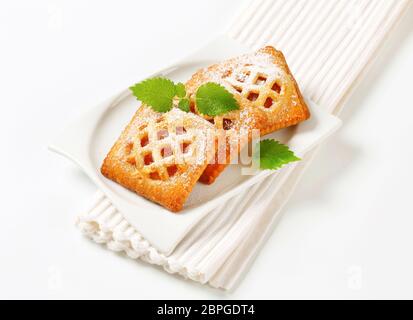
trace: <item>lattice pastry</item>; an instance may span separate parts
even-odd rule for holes
[[[160,114],[145,106],[141,106],[105,159],[101,169],[103,175],[129,189],[151,200],[160,204],[170,210],[176,212],[181,210],[192,189],[214,154],[213,147],[208,149],[208,137],[206,133],[213,131],[214,125],[192,113],[187,113],[175,108],[168,113]]]
[[[310,114],[307,106],[301,94],[297,84],[288,67],[283,54],[272,47],[267,46],[254,53],[244,55],[219,63],[198,71],[186,84],[187,91],[191,98],[191,110],[199,115],[196,105],[195,94],[199,86],[207,82],[213,82],[220,83],[233,93],[240,106],[240,109],[221,116],[214,117],[202,116],[214,124],[216,128],[229,131],[234,130],[238,131],[242,129],[249,132],[254,129],[259,129],[262,136],[274,131],[294,125],[309,118]],[[228,164],[219,164],[216,158],[215,164],[209,164],[200,178],[201,182],[211,185]],[[229,156],[229,145],[227,151],[227,159]]]

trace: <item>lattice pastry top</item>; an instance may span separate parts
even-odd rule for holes
[[[182,209],[184,203],[192,189],[214,154],[213,147],[208,148],[208,134],[213,134],[213,125],[207,121],[193,114],[184,112],[175,108],[168,113],[160,114],[145,106],[141,106],[104,161],[101,171],[107,177],[145,197],[160,204],[173,211],[178,211]]]
[[[296,82],[290,71],[282,53],[272,47],[268,46],[254,53],[244,55],[219,63],[198,71],[186,84],[187,91],[191,98],[191,110],[199,115],[196,105],[195,94],[199,86],[207,82],[213,82],[220,83],[233,93],[240,106],[240,110],[233,111],[221,116],[214,117],[202,116],[211,122],[219,129],[230,130],[248,130],[259,129],[262,135],[296,124],[309,118],[310,114],[306,104],[303,99]],[[199,181],[209,184],[213,183],[215,179],[225,167],[225,164],[211,164],[206,169]]]

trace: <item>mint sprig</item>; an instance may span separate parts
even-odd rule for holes
[[[210,116],[216,116],[221,115],[233,110],[238,110],[239,106],[233,95],[222,86],[216,83],[209,82],[199,87],[196,93],[196,98],[197,110],[202,114]]]
[[[176,102],[178,107],[182,110],[188,112],[190,111],[189,102],[184,83],[175,83],[167,78],[157,77],[145,80],[130,87],[130,89],[135,97],[143,103],[151,107],[158,112],[166,112],[170,111]],[[239,109],[239,106],[233,95],[222,86],[216,83],[209,82],[199,87],[196,93],[195,98],[197,105],[198,111],[202,114],[210,116],[216,116],[224,114],[230,111]]]
[[[301,160],[287,146],[277,141],[268,139],[259,142],[260,144],[259,148],[254,155],[255,160],[259,156],[260,164],[260,169],[266,170],[267,169],[272,170],[276,170],[289,163],[295,162]]]

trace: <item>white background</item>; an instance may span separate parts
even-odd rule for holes
[[[370,71],[347,104],[342,115],[345,125],[323,148],[305,175],[289,204],[282,219],[245,278],[234,292],[226,293],[167,274],[158,268],[112,253],[84,238],[74,226],[75,217],[88,202],[95,188],[77,167],[58,156],[47,151],[46,146],[65,124],[87,109],[140,78],[184,56],[224,30],[240,6],[240,1],[233,0],[193,1],[27,1],[2,1],[0,5],[0,151],[1,206],[0,237],[0,298],[173,298],[177,299],[272,298],[413,298],[413,102],[413,12],[411,8],[400,25],[393,32]]]

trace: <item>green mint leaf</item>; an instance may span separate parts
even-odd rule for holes
[[[199,87],[196,93],[196,98],[197,108],[200,113],[211,116],[216,116],[224,114],[230,111],[239,109],[238,103],[230,92],[229,92],[222,86],[216,83],[209,82]]]
[[[179,98],[183,98],[186,96],[186,92],[185,85],[183,83],[180,83],[176,84],[176,96],[178,96]]]
[[[157,77],[155,78],[147,79],[130,87],[130,89],[136,98],[141,101],[145,104],[151,107],[158,112],[166,112],[172,109],[172,101],[176,94],[176,88],[175,84],[171,80],[164,78]]]
[[[294,153],[287,146],[282,144],[277,141],[268,139],[266,140],[260,141],[260,168],[265,169],[276,170],[289,163],[294,162],[301,160],[300,158],[296,157]],[[256,153],[253,157],[257,157]]]
[[[190,103],[189,99],[185,98],[180,100],[178,106],[182,111],[189,112],[190,110]]]

